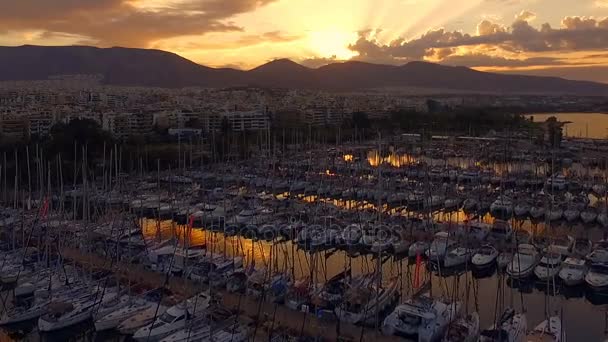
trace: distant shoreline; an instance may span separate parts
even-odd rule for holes
[[[597,114],[608,115],[608,112],[595,111],[593,112],[540,112],[527,114],[523,114],[523,116],[528,117],[538,115],[580,115]]]

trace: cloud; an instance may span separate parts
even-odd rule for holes
[[[547,57],[539,57],[519,59],[502,57],[500,56],[493,56],[481,53],[470,53],[472,54],[458,55],[451,55],[446,57],[442,60],[442,64],[457,66],[476,67],[518,67],[541,66],[572,65],[573,64],[561,58]]]
[[[430,30],[418,38],[407,40],[401,38],[385,44],[380,43],[372,37],[360,34],[359,38],[356,43],[349,46],[352,51],[357,52],[359,56],[367,59],[392,60],[394,64],[402,60],[421,59],[428,57],[437,57],[437,51],[441,51],[442,55],[440,60],[451,56],[446,51],[456,52],[456,48],[471,49],[477,47],[490,47],[513,53],[559,52],[587,50],[600,50],[608,48],[608,18],[602,19],[579,17],[567,17],[563,19],[560,28],[553,28],[546,23],[537,28],[524,19],[531,20],[533,13],[522,12],[509,28],[483,19],[477,27],[477,35],[472,35],[456,31],[447,31],[441,28]],[[453,49],[451,50],[437,50],[439,49]]]
[[[520,21],[524,21],[528,22],[532,21],[536,18],[536,14],[532,12],[526,10],[522,10],[520,13],[515,16],[516,20]]]
[[[608,66],[596,65],[598,66],[561,67],[550,67],[534,69],[527,69],[496,71],[500,73],[517,74],[521,74],[539,76],[547,76],[560,77],[575,80],[582,80],[599,82],[608,83]]]
[[[174,50],[178,51],[197,50],[221,50],[234,49],[248,47],[266,43],[287,43],[301,39],[303,36],[295,35],[288,35],[281,31],[271,31],[260,34],[239,34],[235,39],[227,40],[224,39],[220,40],[212,34],[207,35],[204,40],[197,40],[201,37],[188,37],[188,39],[181,39],[177,41],[172,39],[160,41],[151,47],[163,50]]]
[[[189,35],[199,35],[211,32],[242,31],[242,28],[229,21],[235,15],[252,11],[277,0],[184,0],[177,2],[163,2],[153,8],[138,7],[136,3],[126,0],[21,0],[17,1],[0,1],[0,31],[39,30],[54,33],[73,34],[87,37],[101,46],[120,45],[134,47],[148,47],[152,42],[173,37]]]
[[[595,4],[596,7],[608,8],[608,0],[596,0],[594,4]]]
[[[308,58],[298,61],[299,63],[300,64],[310,68],[318,68],[322,66],[334,63],[343,62],[345,61],[343,60],[338,60],[336,55],[327,58],[325,57],[314,57]]]

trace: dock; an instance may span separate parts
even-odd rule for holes
[[[305,313],[292,310],[284,306],[253,298],[224,291],[217,291],[224,307],[235,310],[257,322],[257,329],[256,339],[267,341],[270,331],[288,330],[297,334],[322,338],[323,341],[368,341],[385,342],[402,341],[402,339],[392,336],[386,336],[372,329],[345,323],[339,323],[339,332],[337,321],[320,319],[309,313]],[[150,289],[162,287],[166,279],[165,275],[145,269],[143,265],[115,262],[97,255],[89,254],[73,248],[65,248],[62,252],[63,257],[86,268],[111,272],[120,280],[127,281]],[[198,284],[190,280],[179,277],[169,277],[166,288],[175,294],[175,300],[182,300],[193,296],[197,293],[206,289],[204,285]]]

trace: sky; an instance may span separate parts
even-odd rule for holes
[[[418,60],[470,67],[485,71],[561,76],[567,78],[608,82],[608,0],[15,0],[0,0],[0,45],[8,46],[31,45],[92,45],[102,47],[118,46],[167,50],[206,66],[250,69],[278,58],[289,58],[310,68],[350,60],[399,65]]]

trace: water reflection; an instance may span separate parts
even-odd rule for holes
[[[430,283],[430,293],[434,296],[463,302],[467,312],[479,311],[483,327],[490,326],[506,306],[510,306],[526,312],[530,328],[539,323],[549,314],[562,313],[569,339],[580,340],[587,339],[597,341],[604,335],[606,309],[593,305],[602,305],[608,303],[605,297],[587,293],[585,289],[574,290],[570,289],[561,289],[558,285],[530,282],[511,282],[503,274],[476,274],[464,269],[457,270],[448,275],[443,271],[441,276],[426,267],[421,267],[420,272],[421,283]],[[144,233],[148,236],[155,236],[159,232],[163,239],[177,235],[184,243],[184,237],[189,235],[189,244],[206,244],[209,252],[233,256],[245,256],[245,264],[293,273],[296,278],[310,277],[315,282],[323,282],[346,269],[351,269],[354,275],[374,273],[381,268],[384,281],[397,277],[399,281],[401,300],[405,300],[415,292],[414,283],[416,268],[415,262],[406,258],[387,257],[381,260],[371,255],[355,255],[351,257],[344,251],[328,250],[312,253],[299,249],[290,241],[279,242],[258,241],[237,237],[226,237],[222,234],[198,229],[191,230],[184,226],[177,225],[171,221],[143,220]],[[535,229],[532,224],[521,223],[520,226],[526,229]],[[566,232],[572,232],[570,227],[560,226]],[[459,212],[451,214],[453,218],[463,214]],[[481,219],[492,221],[491,217],[487,217]]]
[[[561,122],[571,122],[564,127],[564,135],[571,137],[602,139],[608,138],[608,115],[600,113],[558,113],[554,114],[531,114],[526,117],[533,117],[535,122],[543,122],[552,116],[556,117]]]
[[[369,165],[376,168],[380,165],[385,165],[397,168],[413,165],[425,165],[429,168],[433,168],[438,167],[443,168],[447,167],[465,169],[474,168],[478,168],[491,171],[497,175],[504,175],[512,172],[529,173],[535,175],[545,175],[549,170],[549,166],[545,163],[537,163],[528,161],[518,162],[496,162],[482,161],[477,158],[460,157],[434,158],[426,156],[417,156],[407,153],[399,153],[392,150],[386,154],[382,155],[375,149],[368,151],[366,160]]]

